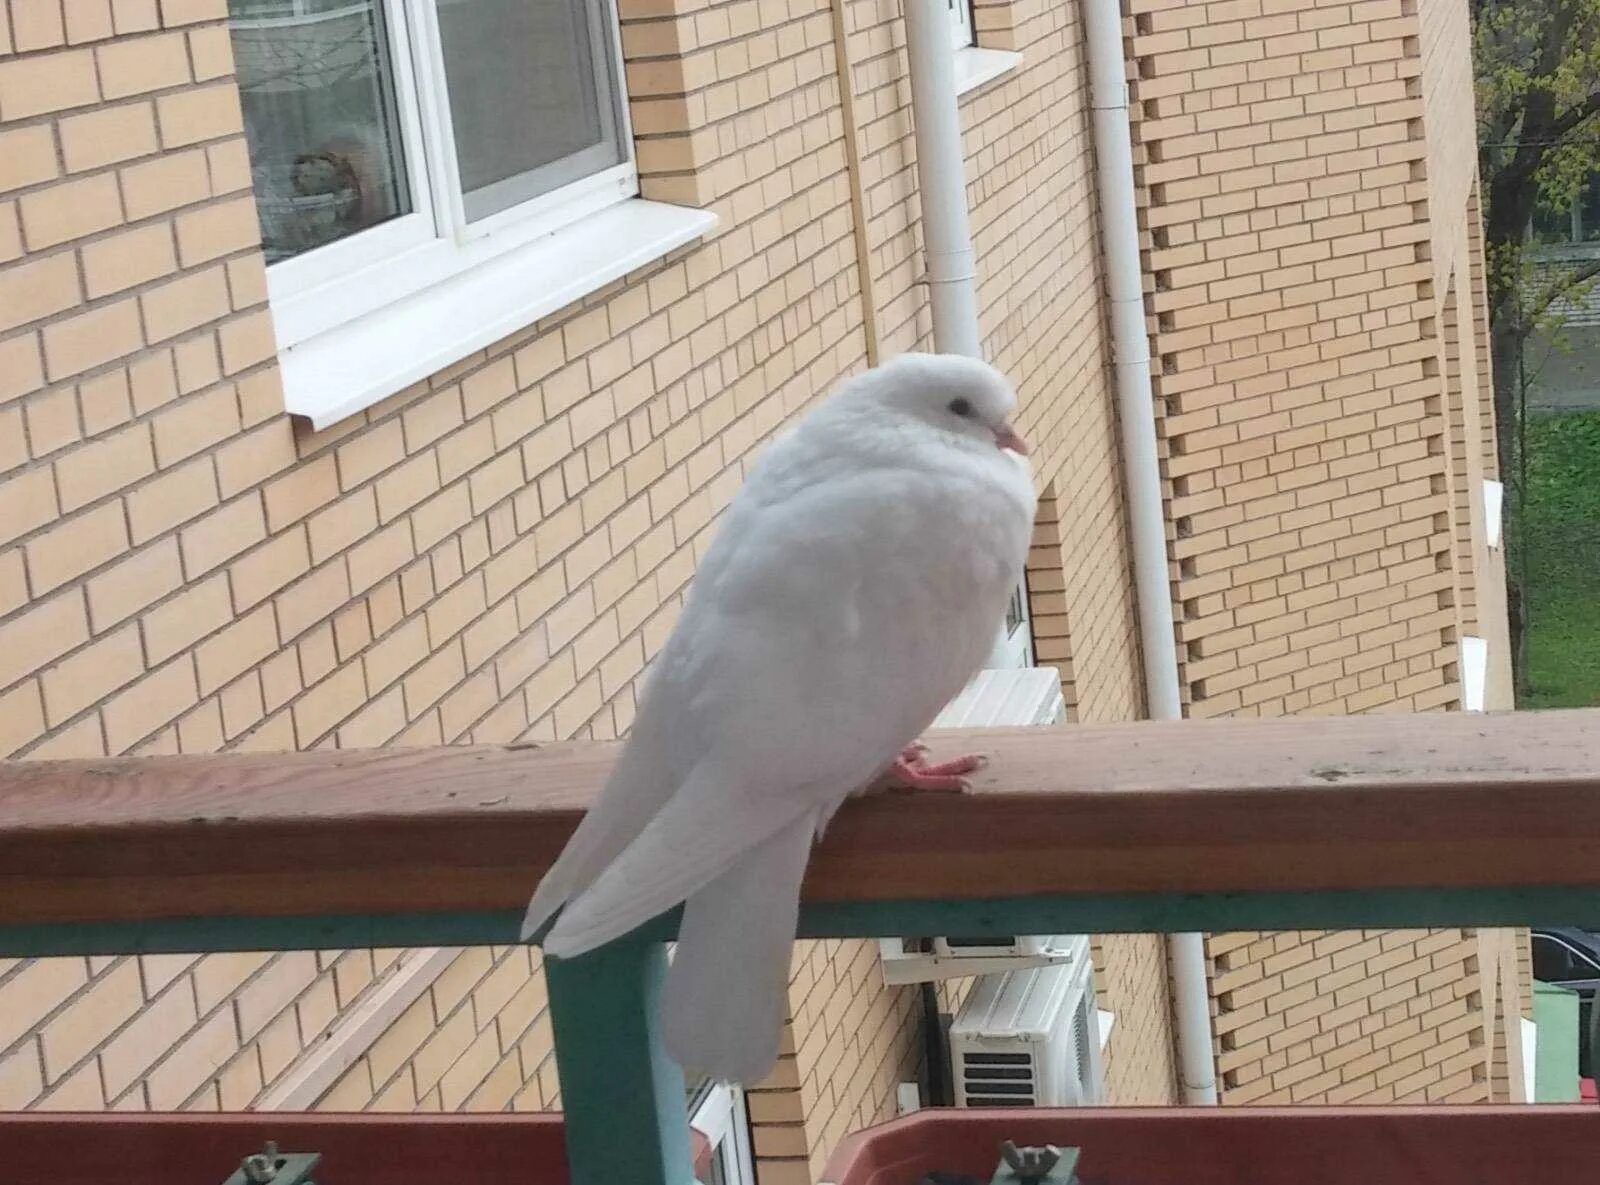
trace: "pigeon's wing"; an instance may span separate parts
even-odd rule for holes
[[[756,467],[728,512],[698,571],[682,615],[644,683],[630,733],[612,773],[560,855],[538,885],[525,914],[520,936],[526,941],[539,932],[560,907],[585,888],[631,843],[680,787],[709,743],[699,723],[709,716],[703,691],[712,671],[722,669],[721,653],[741,645],[739,633],[727,630],[727,614],[715,589],[727,583],[737,587],[750,581],[752,551],[742,540],[780,538],[788,528],[782,471],[798,467],[785,456],[804,449],[804,442],[789,438],[776,444],[767,459]],[[723,577],[731,568],[736,574],[729,583]]]
[[[671,908],[722,875],[744,854],[799,820],[814,821],[884,768],[898,748],[922,730],[981,662],[1004,604],[1004,563],[995,559],[977,597],[970,574],[953,568],[984,548],[958,535],[951,547],[951,580],[929,579],[922,567],[941,561],[935,542],[943,524],[923,522],[938,496],[904,496],[910,476],[891,482],[865,475],[818,484],[746,521],[732,520],[697,582],[698,595],[679,627],[686,640],[672,683],[686,723],[696,734],[699,758],[669,798],[592,883],[574,895],[544,941],[547,952],[569,958],[609,941]]]
[[[644,828],[678,787],[682,770],[688,768],[678,755],[683,747],[685,721],[681,717],[682,702],[672,694],[671,682],[659,669],[646,683],[632,730],[604,787],[579,824],[561,854],[541,880],[527,908],[521,931],[523,941],[533,937],[571,896],[588,885]]]
[[[558,858],[539,883],[526,912],[520,934],[525,942],[537,934],[564,903],[583,890],[634,840],[682,784],[708,743],[697,722],[707,716],[701,691],[721,652],[739,641],[721,626],[725,615],[718,594],[701,590],[719,585],[728,569],[738,570],[734,585],[749,582],[751,553],[744,540],[778,537],[787,529],[785,506],[794,481],[814,483],[827,471],[802,433],[791,432],[768,449],[734,500],[700,564],[681,617],[643,685],[635,718],[614,770]]]
[[[664,808],[586,890],[579,893],[559,916],[543,943],[546,953],[561,958],[572,958],[620,937],[676,905],[718,877],[750,851],[795,821],[808,822],[818,808],[802,793],[779,795],[752,793],[742,779],[714,760],[699,765]]]

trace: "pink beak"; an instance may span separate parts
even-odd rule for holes
[[[994,435],[998,447],[1025,456],[1029,454],[1030,448],[1026,441],[1007,423],[1003,422],[1000,427],[994,429]]]

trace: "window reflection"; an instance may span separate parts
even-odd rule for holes
[[[267,262],[284,260],[410,212],[414,206],[406,182],[389,33],[382,0],[229,0],[230,27]]]

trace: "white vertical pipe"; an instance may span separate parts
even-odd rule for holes
[[[1150,362],[1141,272],[1120,0],[1084,0],[1101,228],[1111,312],[1115,383],[1122,442],[1125,494],[1128,504],[1146,691],[1150,716],[1155,719],[1181,719],[1182,713],[1169,577],[1164,508],[1159,473]],[[1174,982],[1180,1072],[1184,1103],[1206,1105],[1217,1103],[1204,939],[1199,933],[1168,935],[1169,960]]]
[[[945,0],[904,0],[925,264],[930,291],[935,351],[981,357],[977,306],[975,260],[968,217],[951,33]]]
[[[926,277],[929,287],[935,352],[982,357],[976,286],[975,250],[972,243],[964,177],[964,157],[955,84],[953,45],[945,0],[904,0]],[[1003,667],[1013,665],[1003,620],[986,666]]]

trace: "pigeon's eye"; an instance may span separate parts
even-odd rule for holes
[[[972,409],[971,404],[964,398],[957,398],[949,403],[948,410],[957,416],[964,417],[970,416]]]

